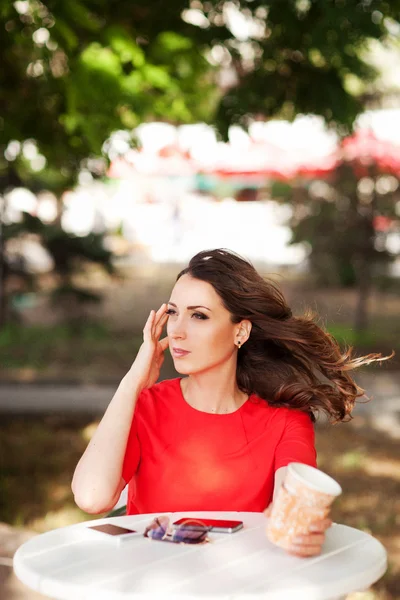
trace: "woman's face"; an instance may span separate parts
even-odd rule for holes
[[[212,285],[208,283],[185,274],[175,283],[168,306],[169,318],[167,324],[167,332],[169,339],[169,348],[174,361],[175,369],[182,374],[190,374],[199,373],[217,366],[227,361],[234,355],[237,348],[235,344],[240,325],[231,322],[229,311],[223,306],[222,301]]]

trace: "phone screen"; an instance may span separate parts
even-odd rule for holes
[[[104,525],[92,526],[88,528],[113,536],[127,535],[128,534],[136,533],[136,531],[131,529],[125,528],[111,524],[102,524]]]
[[[237,531],[243,527],[243,521],[231,520],[215,519],[203,518],[195,519],[191,520],[190,518],[181,518],[173,523],[174,527],[175,526],[183,525],[189,529],[195,530],[201,528],[202,524],[206,525],[207,527],[211,527],[211,530],[218,532],[227,532],[231,533]]]

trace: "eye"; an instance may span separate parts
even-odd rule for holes
[[[167,316],[168,315],[176,314],[176,311],[172,309],[168,309],[166,312]]]
[[[204,320],[208,319],[208,317],[202,313],[198,312],[196,312],[191,315],[197,317],[195,318],[200,320]]]

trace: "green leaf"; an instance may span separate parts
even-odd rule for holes
[[[112,26],[107,31],[106,38],[112,50],[116,53],[123,64],[130,62],[137,68],[142,67],[146,61],[144,52],[122,27]]]
[[[161,45],[168,51],[174,52],[178,52],[191,49],[193,46],[193,41],[189,38],[179,34],[175,32],[167,31],[158,36],[158,40]]]

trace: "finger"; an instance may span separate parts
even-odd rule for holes
[[[159,318],[160,312],[163,306],[163,304],[157,311],[153,310],[154,314],[154,319],[152,323],[152,327],[151,332],[152,337],[154,338],[156,325]]]
[[[158,369],[161,369],[165,359],[165,355],[163,351],[162,351],[158,348],[157,354],[156,357],[156,364]]]
[[[320,521],[317,521],[311,524],[309,528],[310,532],[323,532],[330,528],[331,527],[333,523],[331,519],[327,518]]]
[[[299,546],[293,545],[292,547],[287,550],[289,554],[300,557],[309,557],[319,555],[321,552],[321,546]]]
[[[153,335],[157,337],[157,330],[162,319],[165,317],[165,313],[167,309],[167,304],[163,303],[158,310],[155,315],[155,318],[153,330]]]
[[[305,534],[296,536],[293,541],[294,545],[305,546],[319,546],[323,544],[325,540],[325,533],[313,533],[311,534]]]
[[[160,318],[156,326],[155,331],[155,336],[157,339],[159,338],[164,327],[168,319],[169,315],[164,313]]]
[[[270,504],[264,511],[264,515],[268,518],[270,517],[272,510],[272,504]]]
[[[159,344],[163,352],[168,348],[169,344],[169,339],[167,335],[166,337],[165,337],[159,341]]]
[[[154,316],[154,310],[151,310],[147,320],[143,329],[143,336],[144,340],[149,341],[151,338],[152,327]]]
[[[156,316],[156,317],[157,322],[163,314],[164,314],[167,309],[167,304],[165,303],[163,303],[157,311]]]

